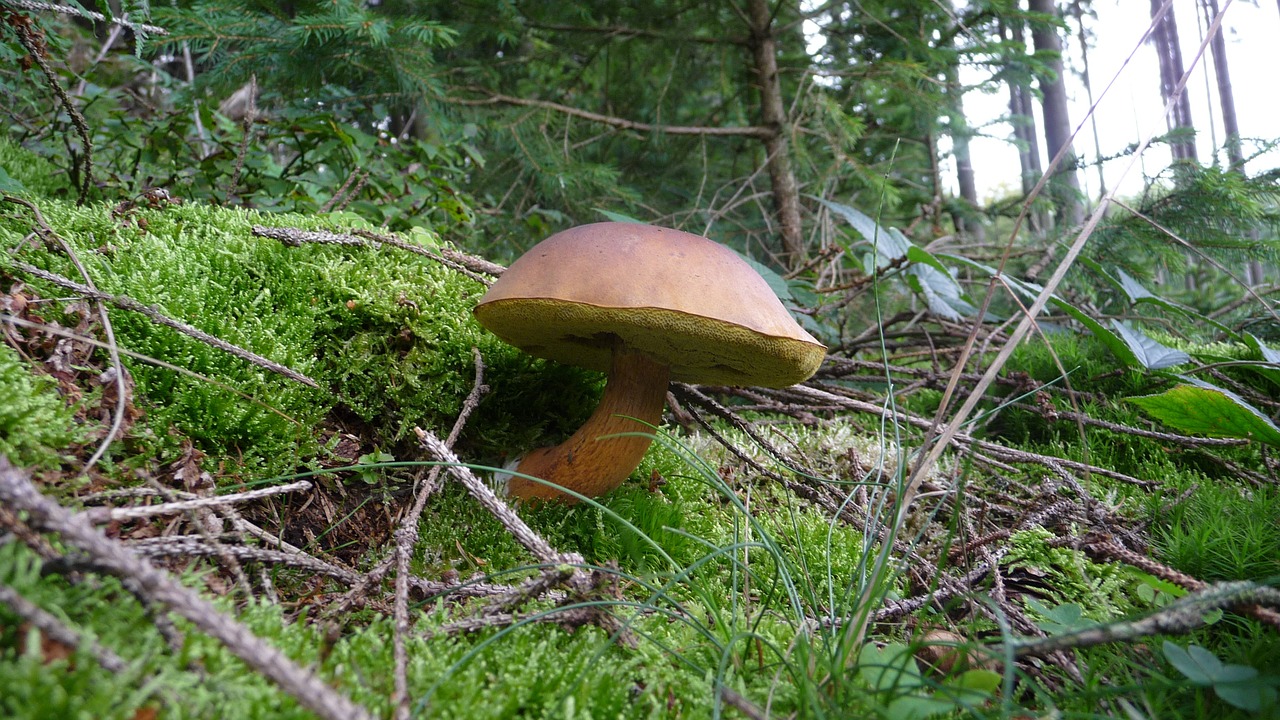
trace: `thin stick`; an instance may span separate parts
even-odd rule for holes
[[[253,226],[252,231],[253,235],[277,240],[289,246],[299,246],[305,243],[376,247],[380,244],[385,244],[429,258],[467,275],[486,285],[491,284],[491,280],[480,275],[499,276],[506,270],[503,266],[479,257],[448,248],[438,248],[438,254],[427,248],[400,240],[391,236],[379,234],[370,234],[366,237],[322,231],[309,231],[296,228]]]
[[[127,296],[104,293],[61,276],[12,259],[11,265],[21,271],[87,297],[108,302],[122,309],[140,313],[157,323],[173,329],[192,338],[247,361],[253,364],[313,388],[319,388],[319,384],[314,380],[285,366],[222,340],[180,321],[168,317],[152,306],[147,306]]]
[[[260,489],[242,493],[193,499],[148,506],[119,508],[90,508],[84,513],[90,521],[96,524],[103,524],[113,521],[131,520],[162,515],[171,515],[199,508],[217,507],[236,503],[242,503],[279,494],[309,490],[313,485],[305,480],[286,485]]]
[[[5,4],[11,7],[24,10],[43,11],[75,15],[100,22],[104,22],[129,28],[139,34],[168,35],[168,31],[162,27],[140,23],[135,23],[122,16],[109,18],[100,13],[72,6],[35,0],[5,0]]]
[[[1224,609],[1263,602],[1280,606],[1280,590],[1246,581],[1237,581],[1208,585],[1141,619],[1114,623],[1081,629],[1076,631],[1032,640],[1014,640],[1014,653],[1019,656],[1042,656],[1055,651],[1092,646],[1105,643],[1130,640],[1162,634],[1185,634],[1205,625],[1206,614],[1215,609]]]
[[[420,518],[428,498],[437,488],[442,466],[437,465],[431,468],[418,493],[413,505],[394,534],[396,546],[393,554],[397,570],[395,586],[395,631],[393,639],[394,669],[394,691],[392,702],[397,720],[409,720],[411,713],[407,673],[408,658],[404,639],[410,629],[408,610],[408,581],[410,573],[409,565],[413,549],[419,538]],[[475,378],[471,389],[445,443],[448,448],[455,443],[471,413],[490,389],[484,382],[484,363],[479,348],[472,347],[475,370]]]
[[[113,651],[100,645],[64,624],[55,616],[28,600],[15,590],[7,585],[0,583],[0,603],[6,604],[16,614],[31,625],[37,628],[49,639],[69,648],[83,647],[102,667],[112,673],[122,673],[127,669],[127,663]]]
[[[107,308],[102,301],[96,303],[112,367],[112,374],[116,389],[115,407],[110,428],[94,452],[82,467],[81,474],[87,476],[92,468],[105,454],[120,432],[128,405],[128,389],[126,381],[126,371],[121,360],[119,349]],[[86,270],[74,248],[48,224],[38,206],[23,199],[5,197],[7,201],[25,206],[34,216],[39,226],[38,232],[46,241],[53,240],[60,246],[76,268],[91,291],[98,292],[92,278]]]
[[[11,24],[24,48],[43,72],[49,85],[68,114],[80,137],[83,145],[82,170],[83,176],[76,205],[83,205],[86,201],[89,190],[92,185],[92,173],[93,169],[92,156],[93,148],[86,120],[70,98],[46,60],[46,50],[41,39],[32,31],[30,22],[25,17]]]
[[[323,718],[334,720],[373,720],[366,710],[332,688],[315,674],[296,664],[282,652],[254,634],[246,627],[218,610],[213,604],[130,552],[119,542],[108,538],[92,526],[83,514],[73,513],[38,492],[25,472],[11,465],[6,458],[0,457],[0,501],[29,514],[29,522],[39,529],[59,533],[68,544],[88,554],[92,560],[120,577],[132,580],[141,594],[185,618],[196,627],[219,641],[244,662],[271,680],[303,706]]]

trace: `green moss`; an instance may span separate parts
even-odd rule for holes
[[[407,635],[409,693],[424,716],[448,718],[569,717],[641,718],[659,716],[706,717],[712,714],[714,679],[756,698],[770,694],[780,712],[796,708],[795,688],[777,684],[773,665],[716,670],[720,652],[688,625],[656,615],[639,617],[636,627],[641,646],[634,650],[619,648],[604,632],[589,627],[570,633],[551,625],[528,625],[497,634],[496,630],[456,637],[431,634],[449,619],[430,605],[418,612],[415,631]],[[45,661],[38,651],[20,652],[15,618],[0,604],[0,689],[0,709],[12,720],[28,720],[79,716],[128,719],[140,706],[156,706],[169,718],[308,718],[312,716],[215,641],[182,623],[186,641],[176,653],[169,649],[140,606],[110,577],[92,585],[70,586],[57,576],[42,576],[38,562],[23,546],[0,546],[0,580],[118,651],[130,665],[130,671],[116,676],[103,670],[85,654],[76,655],[75,663]],[[349,626],[336,643],[326,641],[324,628],[301,619],[289,621],[280,606],[251,603],[237,611],[237,619],[300,664],[314,669],[330,684],[380,717],[389,716],[393,686],[392,619],[379,619],[366,626]],[[757,631],[776,647],[785,647],[794,635],[789,626],[765,619]]]
[[[110,208],[45,201],[40,206],[49,224],[74,247],[99,289],[152,305],[168,316],[316,379],[320,389],[309,388],[157,324],[140,314],[114,308],[110,313],[120,346],[215,379],[211,382],[131,359],[126,361],[137,382],[137,398],[152,438],[165,438],[173,428],[213,458],[233,458],[252,477],[286,474],[320,454],[321,423],[348,425],[371,443],[407,457],[414,451],[407,432],[416,425],[447,433],[474,381],[473,347],[482,351],[492,392],[477,413],[463,449],[473,453],[498,455],[545,442],[539,438],[568,432],[588,413],[599,381],[581,371],[535,362],[497,340],[472,319],[470,311],[483,286],[428,259],[398,250],[307,245],[293,248],[251,234],[254,223],[323,230],[334,221],[327,217],[275,216],[196,205],[160,207],[113,216]],[[75,279],[78,275],[65,255],[49,250],[28,250],[22,259]],[[13,248],[30,230],[31,219],[12,213],[0,220],[0,242]],[[65,292],[42,282],[31,283],[43,297],[65,296]]]
[[[1135,612],[1140,607],[1136,601],[1134,576],[1120,565],[1095,563],[1087,558],[1082,552],[1065,548],[1052,547],[1047,543],[1055,534],[1037,527],[1015,533],[1009,540],[1010,549],[1001,559],[1000,564],[1009,572],[1029,570],[1034,578],[1040,595],[1047,600],[1046,605],[1074,603],[1082,607],[1085,616],[1098,621],[1109,621]]]
[[[51,377],[33,375],[15,351],[7,345],[0,343],[0,445],[0,454],[8,457],[14,463],[21,466],[55,467],[59,462],[58,451],[63,450],[74,441],[78,434],[72,412],[61,398]]]
[[[1180,570],[1204,581],[1235,580],[1252,580],[1272,583],[1280,574],[1280,490],[1271,485],[1253,488],[1205,483],[1182,502],[1153,513],[1153,544],[1158,557]]]
[[[65,171],[55,166],[47,160],[15,143],[8,137],[0,136],[0,191],[17,195],[23,195],[30,198],[67,196],[72,193],[68,178]]]

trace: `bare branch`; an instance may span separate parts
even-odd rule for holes
[[[110,539],[92,526],[84,515],[71,512],[38,492],[24,471],[12,466],[7,459],[0,455],[0,501],[28,514],[32,525],[43,530],[59,533],[67,543],[88,554],[92,560],[119,576],[131,580],[140,593],[185,618],[196,627],[222,643],[237,657],[275,683],[303,706],[323,718],[334,720],[372,720],[367,711],[336,691],[313,673],[296,664],[282,652],[221,611],[194,591],[181,585],[167,574],[129,552],[120,542]]]
[[[105,669],[113,673],[122,673],[127,667],[127,663],[118,655],[108,648],[103,647],[62,623],[58,618],[28,600],[15,590],[0,582],[0,603],[7,605],[16,614],[28,623],[37,628],[49,639],[69,648],[85,647],[86,651]]]
[[[168,31],[162,27],[141,23],[135,23],[122,17],[109,18],[99,13],[68,5],[34,0],[4,0],[4,4],[13,8],[40,12],[44,11],[75,15],[84,18],[125,27],[141,34],[167,35]]]
[[[285,366],[227,342],[177,320],[168,317],[152,306],[147,306],[127,296],[104,293],[66,278],[19,261],[11,261],[12,266],[26,273],[91,298],[108,302],[122,309],[140,313],[157,323],[173,329],[197,340],[256,365],[313,388],[319,388],[319,384],[314,380]]]

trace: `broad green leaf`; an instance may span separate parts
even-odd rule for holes
[[[1252,334],[1246,333],[1244,341],[1246,345],[1256,352],[1263,361],[1270,363],[1276,363],[1280,364],[1280,351],[1267,346],[1262,341]]]
[[[898,697],[889,704],[886,713],[887,720],[922,720],[955,710],[958,706],[955,701],[934,696],[911,696]]]
[[[1208,686],[1212,684],[1210,669],[1205,669],[1197,657],[1192,656],[1188,650],[1169,641],[1164,641],[1163,646],[1163,652],[1167,660],[1185,677],[1195,685]],[[1210,654],[1209,656],[1214,663],[1221,664],[1219,660]],[[1203,651],[1203,649],[1193,645],[1192,647]]]
[[[637,220],[628,216],[600,208],[596,208],[597,213],[598,212],[609,220],[614,222],[637,223],[642,223],[642,221]]]
[[[821,198],[816,198],[851,225],[875,249],[875,256],[864,263],[864,269],[868,274],[906,258],[910,263],[903,271],[903,279],[912,290],[924,298],[931,312],[947,320],[959,321],[976,313],[976,308],[963,297],[963,290],[943,263],[936,256],[917,246],[897,228],[881,226],[868,216],[853,208]]]
[[[868,242],[874,245],[885,241],[887,235],[875,220],[860,211],[837,202],[814,196],[810,196],[842,218],[861,235]]]
[[[1225,702],[1240,709],[1252,712],[1259,712],[1263,706],[1264,693],[1269,690],[1268,697],[1274,697],[1275,693],[1273,688],[1263,687],[1252,681],[1233,683],[1218,683],[1213,686],[1216,694]]]
[[[25,186],[17,179],[12,177],[5,171],[3,167],[0,167],[0,192],[19,194],[25,192]]]
[[[954,682],[956,687],[971,691],[982,692],[989,695],[994,693],[1000,686],[1003,680],[1002,675],[994,671],[981,669],[972,669],[963,673]],[[949,681],[948,686],[953,684]]]
[[[923,686],[924,682],[915,663],[911,650],[902,644],[891,643],[880,649],[873,643],[869,643],[861,649],[859,656],[859,676],[876,691],[896,694],[908,692]]]
[[[1117,268],[1116,272],[1118,276],[1117,284],[1129,299],[1132,304],[1144,303],[1153,304],[1164,309],[1181,315],[1195,322],[1209,325],[1233,339],[1240,339],[1238,333],[1213,319],[1198,312],[1192,308],[1161,298],[1147,290],[1143,285],[1126,273],[1123,269]]]
[[[1127,367],[1143,367],[1141,363],[1125,341],[1099,322],[1069,303],[1056,296],[1051,296],[1048,304],[1084,325],[1096,337]],[[1034,298],[1044,290],[1041,286],[1000,273],[989,266],[955,255],[943,255],[948,259],[981,271],[998,278],[1013,291],[1027,298]]]
[[[1047,633],[1051,635],[1065,634],[1095,625],[1095,622],[1084,617],[1082,608],[1078,604],[1070,603],[1048,607],[1034,599],[1028,599],[1028,606],[1046,619],[1035,623]]]
[[[1191,358],[1187,353],[1166,346],[1152,339],[1127,323],[1113,320],[1112,326],[1130,349],[1141,366],[1149,370],[1159,370],[1190,362]]]
[[[1187,378],[1189,384],[1180,384],[1158,395],[1126,398],[1166,425],[1183,432],[1214,437],[1246,438],[1280,448],[1280,429],[1265,415],[1234,393],[1193,379]]]

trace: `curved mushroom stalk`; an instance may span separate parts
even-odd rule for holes
[[[614,351],[605,391],[600,404],[589,419],[569,439],[557,446],[533,450],[518,463],[518,472],[543,479],[593,498],[606,493],[622,484],[639,463],[651,443],[651,437],[639,435],[614,436],[623,433],[650,433],[660,423],[670,376],[669,366],[658,363],[641,353],[619,346]],[[551,499],[573,502],[578,500],[549,486],[512,475],[508,487],[508,495],[526,499]]]

